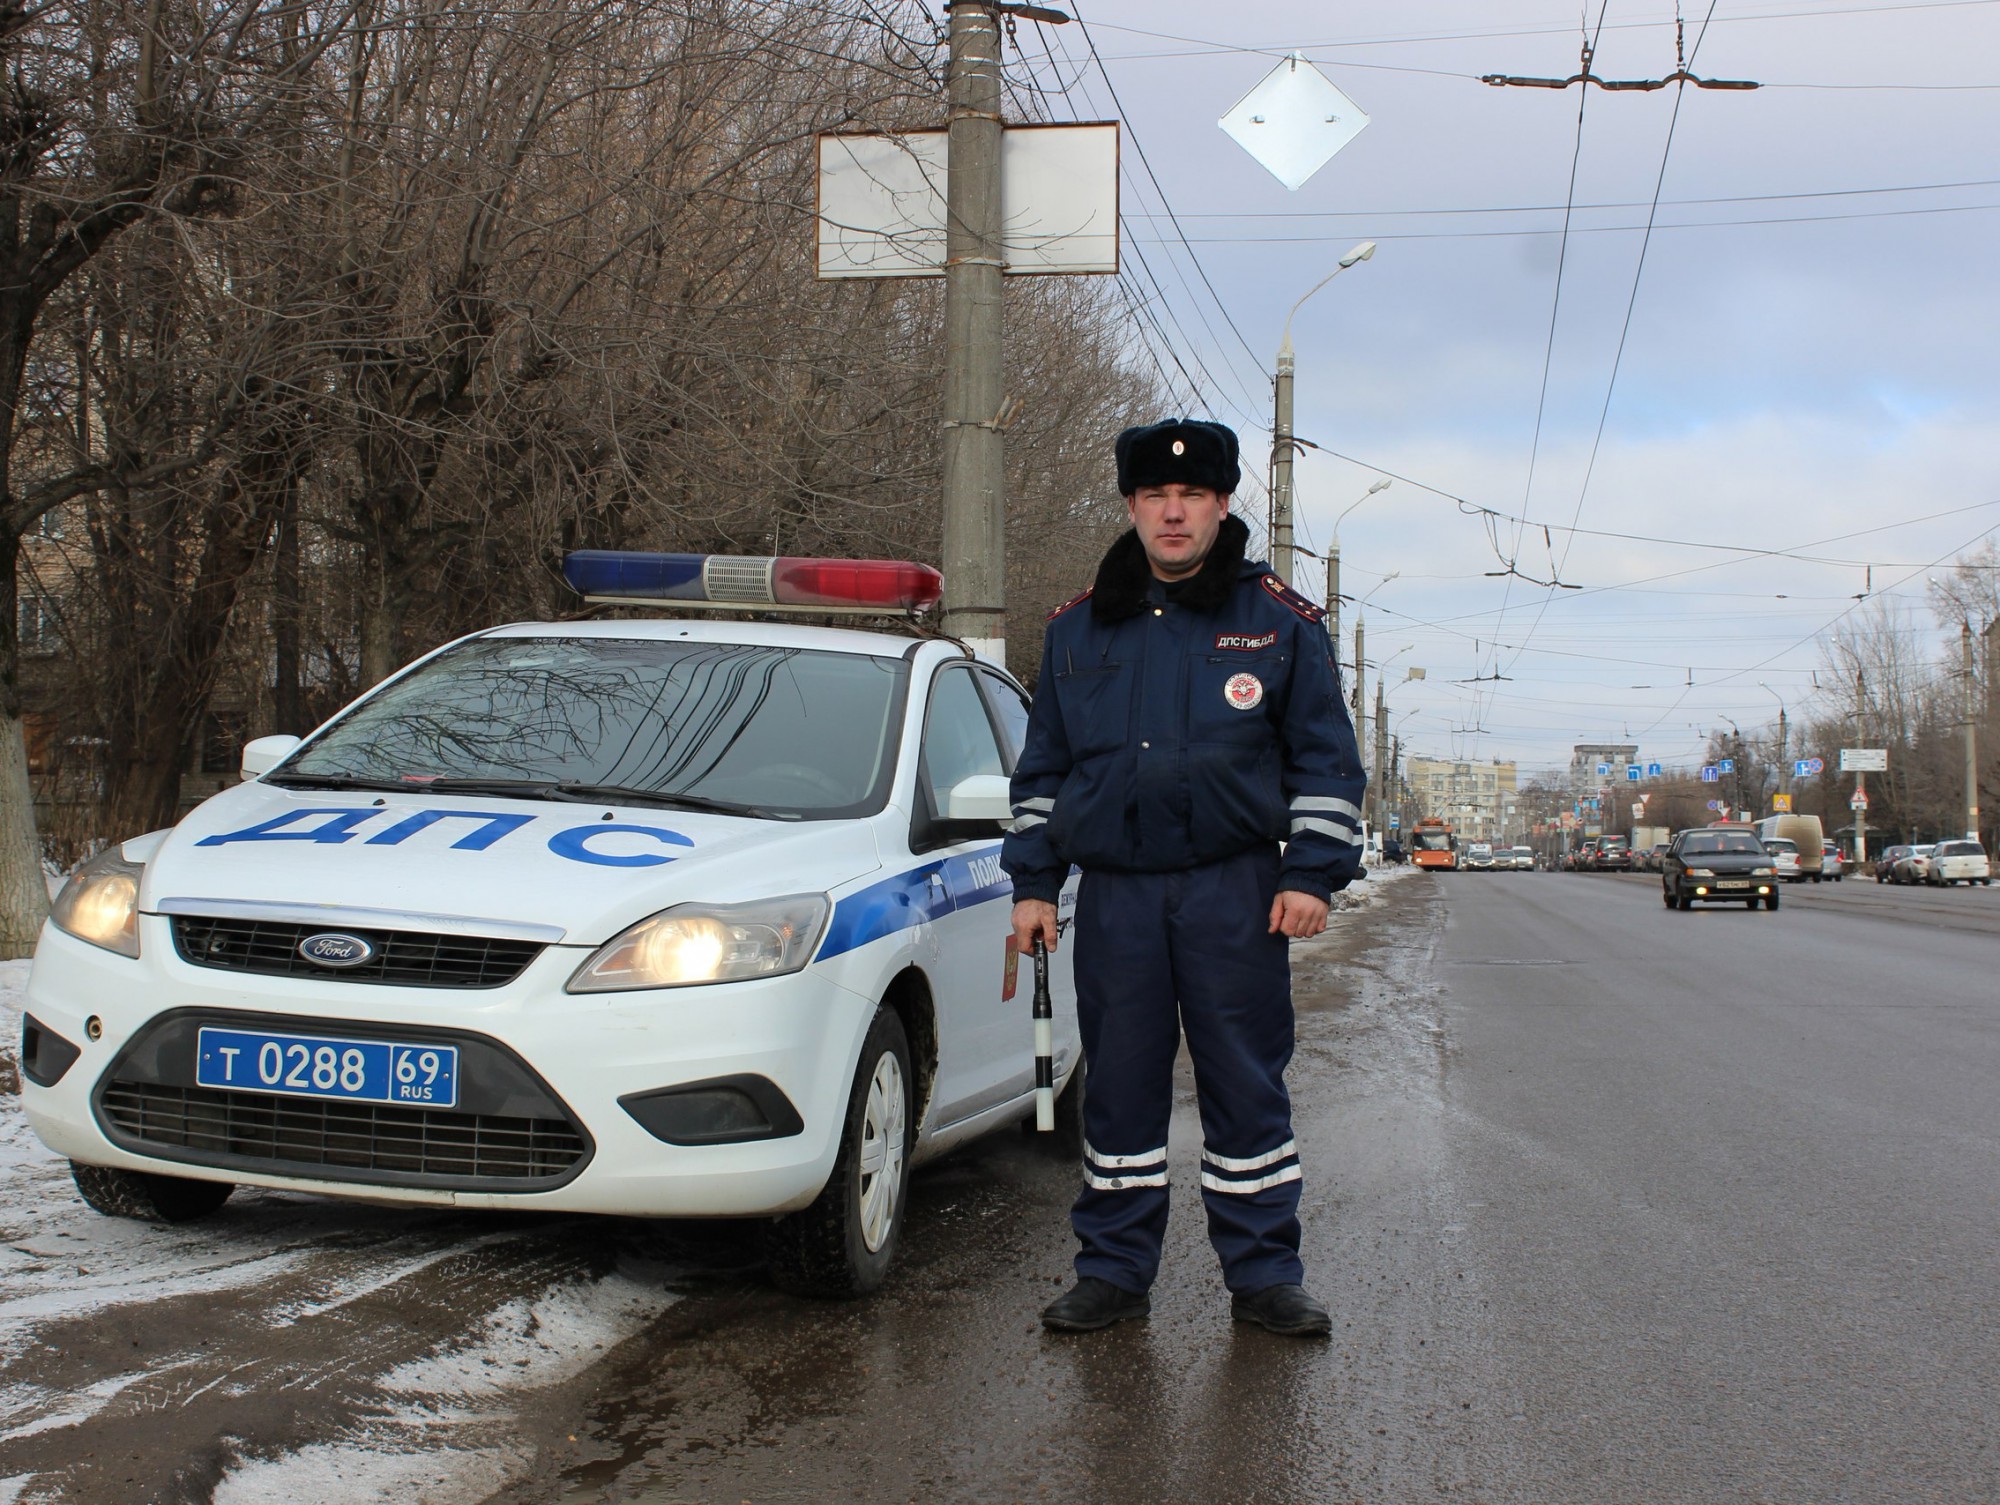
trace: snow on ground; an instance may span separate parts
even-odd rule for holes
[[[1413,864],[1383,865],[1367,868],[1367,877],[1335,895],[1332,907],[1336,913],[1365,908],[1381,893],[1388,884],[1405,880],[1419,871]]]

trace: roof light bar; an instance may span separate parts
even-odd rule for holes
[[[603,604],[669,605],[692,610],[750,610],[881,615],[918,612],[939,602],[943,583],[940,573],[924,564],[902,561],[735,556],[584,550],[566,554],[563,573],[570,586],[589,601]]]

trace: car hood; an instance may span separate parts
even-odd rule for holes
[[[560,930],[567,944],[595,945],[648,914],[691,899],[737,902],[833,888],[880,868],[879,848],[867,821],[774,821],[610,803],[556,803],[474,796],[292,790],[251,781],[221,792],[167,833],[127,843],[127,856],[147,863],[140,908],[197,913],[200,900],[329,911],[327,923],[394,925],[398,916],[474,919]]]

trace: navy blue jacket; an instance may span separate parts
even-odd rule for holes
[[[1135,532],[1124,535],[1107,556],[1094,589],[1050,616],[1024,750],[1011,781],[1014,822],[1001,852],[1017,899],[1056,900],[1069,867],[1166,872],[1226,858],[1260,845],[1285,841],[1280,886],[1326,899],[1357,876],[1364,777],[1320,610],[1243,556],[1248,530],[1229,517],[1201,572],[1173,595],[1151,573]]]

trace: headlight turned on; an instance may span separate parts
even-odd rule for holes
[[[83,941],[128,957],[138,958],[137,897],[145,866],[122,859],[122,846],[115,844],[75,869],[52,905],[51,918],[59,928]]]
[[[825,894],[808,894],[735,905],[688,904],[672,908],[632,926],[596,951],[566,985],[571,994],[694,986],[781,975],[801,970],[811,957],[831,909]]]

